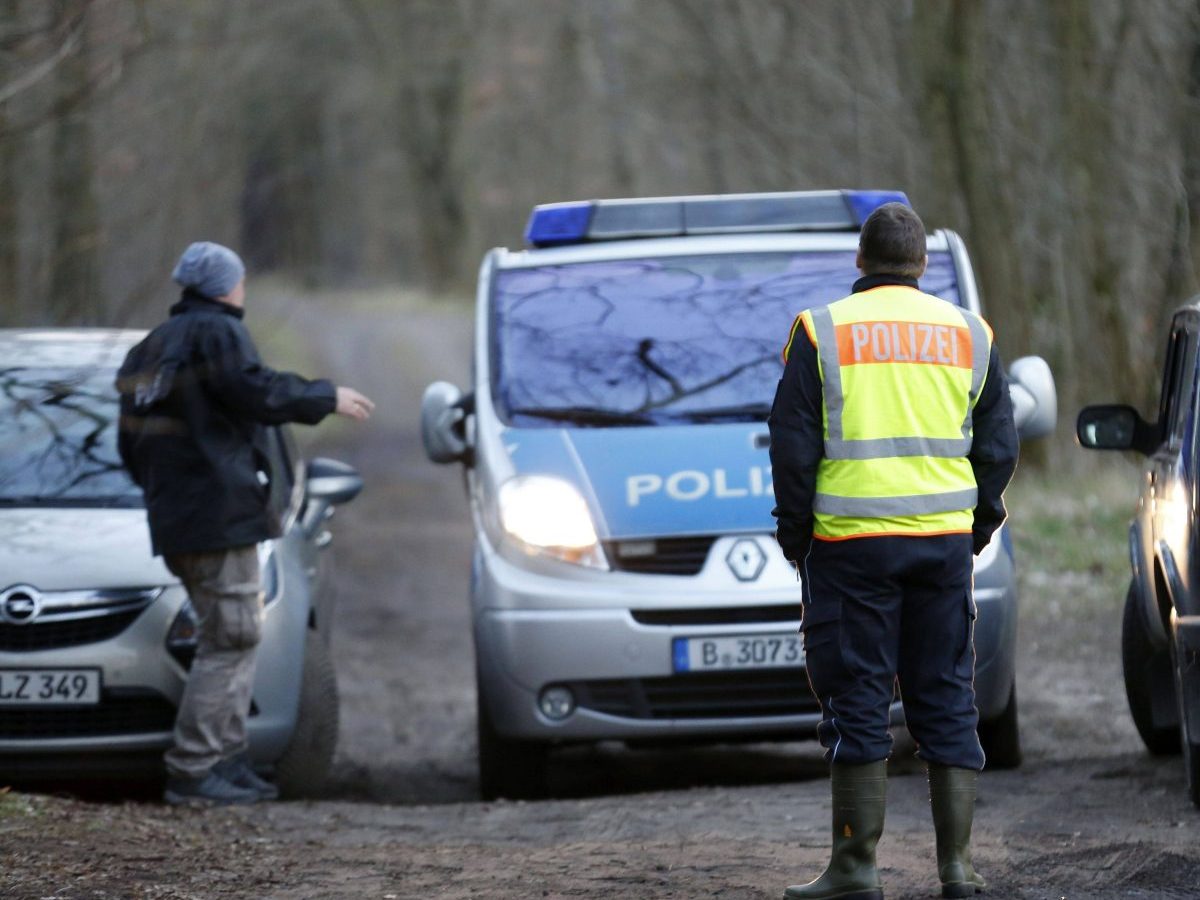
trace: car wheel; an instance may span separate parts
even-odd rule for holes
[[[544,743],[509,739],[499,734],[493,725],[486,700],[485,691],[477,670],[477,722],[480,793],[483,800],[507,799],[535,799],[545,795],[549,750]]]
[[[1022,761],[1015,680],[1010,689],[1009,698],[1005,708],[999,716],[991,720],[980,722],[978,730],[979,738],[986,757],[986,769],[990,770],[1015,768],[1020,766]]]
[[[1147,634],[1138,608],[1139,598],[1132,582],[1127,594],[1123,613],[1121,645],[1125,689],[1130,710],[1136,729],[1150,753],[1157,755],[1172,755],[1180,752],[1180,730],[1178,725],[1164,725],[1157,723],[1154,714],[1155,687],[1164,692],[1175,687],[1170,675],[1172,666],[1169,652],[1157,651]]]
[[[327,647],[317,632],[309,629],[306,634],[305,655],[300,700],[295,729],[287,747],[276,764],[276,779],[282,795],[286,797],[301,797],[319,793],[327,778],[338,739],[339,702],[335,669]]]

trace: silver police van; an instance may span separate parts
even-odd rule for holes
[[[534,796],[543,791],[550,750],[578,742],[812,738],[821,715],[805,673],[797,577],[773,539],[773,498],[766,420],[782,368],[781,348],[799,311],[845,297],[854,281],[859,226],[875,207],[905,195],[887,191],[813,192],[591,201],[538,206],[530,217],[524,250],[494,249],[484,258],[479,281],[472,382],[465,391],[441,381],[428,387],[421,412],[424,443],[433,462],[464,464],[476,536],[470,586],[476,659],[480,780],[484,798]],[[983,741],[992,766],[1016,766],[1021,759],[1014,675],[1017,593],[1011,538],[1005,528],[976,561],[977,691]],[[981,302],[966,247],[955,233],[940,229],[929,236],[929,263],[922,289],[977,312]],[[1044,360],[1027,356],[1008,367],[1021,437],[1045,436],[1055,425],[1054,381]]]

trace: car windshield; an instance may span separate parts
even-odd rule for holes
[[[141,493],[121,466],[116,447],[118,399],[113,383],[115,372],[110,368],[0,366],[0,505],[113,506],[134,507],[143,505]]]
[[[493,294],[494,372],[499,413],[511,424],[532,427],[643,425],[722,421],[761,421],[766,419],[782,369],[781,351],[798,312],[845,296],[858,276],[854,250],[841,251],[748,253],[618,260],[505,270],[498,273]],[[954,304],[960,303],[955,270],[949,252],[932,253],[920,288]]]

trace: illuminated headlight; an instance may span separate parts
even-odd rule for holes
[[[504,531],[528,553],[553,557],[575,564],[597,568],[608,568],[585,501],[573,486],[559,479],[545,476],[519,476],[501,485],[498,496],[500,521]]]

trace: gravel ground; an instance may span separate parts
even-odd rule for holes
[[[369,427],[322,426],[308,445],[359,465],[369,487],[336,521],[340,612],[334,638],[342,700],[342,737],[331,785],[319,799],[232,810],[176,810],[113,788],[98,800],[51,794],[0,795],[0,898],[67,898],[777,897],[785,884],[815,876],[826,855],[829,793],[818,748],[810,743],[635,751],[613,746],[563,753],[552,775],[558,801],[483,804],[475,801],[474,694],[467,594],[471,532],[459,472],[425,462],[416,425],[421,389],[434,377],[465,383],[471,327],[468,308],[379,293],[293,301],[265,295],[250,315],[267,353],[298,353],[280,334],[309,334],[306,365],[366,390],[380,405]],[[1122,557],[1063,570],[1034,534],[1021,539],[1022,520],[1086,518],[1096,503],[1127,502],[1136,474],[1128,466],[1101,501],[1061,486],[1017,488],[1011,503],[1024,572],[1019,688],[1027,763],[1018,771],[984,773],[977,819],[975,856],[995,898],[1200,898],[1199,816],[1187,801],[1179,758],[1153,759],[1142,750],[1125,708],[1118,652]],[[887,831],[879,855],[889,899],[937,896],[924,776],[903,737],[893,761]]]

